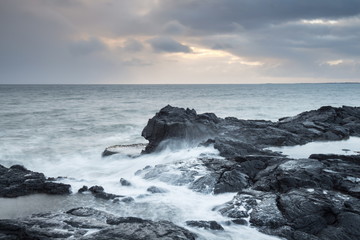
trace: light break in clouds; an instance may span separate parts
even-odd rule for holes
[[[360,0],[304,0],[300,1],[278,0],[123,0],[0,0],[0,83],[199,83],[259,83],[318,82],[360,82]]]

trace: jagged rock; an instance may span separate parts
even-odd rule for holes
[[[60,195],[65,194],[70,194],[70,185],[66,184],[51,182],[45,178],[44,174],[28,170],[24,167],[19,165],[14,165],[9,168],[0,165],[0,197],[4,197],[9,198],[28,195],[30,194],[41,193]]]
[[[197,192],[199,192],[207,194],[212,193],[219,177],[220,175],[221,174],[214,173],[210,173],[203,176],[201,177],[192,183],[189,187],[191,189]]]
[[[311,155],[309,159],[289,159],[284,156],[263,149],[270,146],[289,146],[308,143],[314,141],[339,140],[346,139],[350,136],[360,136],[360,108],[344,106],[340,108],[326,106],[315,110],[302,113],[296,116],[283,118],[276,122],[257,120],[242,120],[230,117],[224,119],[211,115],[205,114],[206,121],[199,120],[200,116],[193,110],[178,108],[167,106],[150,119],[142,134],[149,142],[145,153],[149,153],[163,148],[173,140],[182,141],[187,141],[195,145],[202,140],[201,145],[214,146],[225,159],[205,159],[201,161],[207,170],[206,174],[201,176],[188,186],[195,191],[206,193],[218,193],[236,191],[241,191],[232,201],[214,209],[226,216],[243,222],[245,218],[250,217],[250,223],[266,233],[276,235],[291,240],[359,239],[357,230],[358,224],[351,225],[349,221],[345,221],[346,216],[355,223],[359,217],[360,179],[360,161],[359,156],[321,155]],[[257,191],[250,191],[249,187]]]
[[[214,193],[216,194],[228,192],[237,192],[249,186],[249,183],[248,176],[240,171],[240,169],[235,168],[233,169],[225,170],[220,176],[217,182],[214,187]]]
[[[219,206],[213,209],[218,211],[223,215],[232,218],[240,219],[241,218],[245,218],[249,217],[250,212],[257,206],[257,201],[260,201],[259,198],[253,197],[255,196],[246,192],[239,192],[233,199],[233,200],[221,206]]]
[[[340,108],[330,107],[323,107],[317,110],[302,113],[296,116],[292,117],[283,118],[276,122],[257,120],[241,120],[230,117],[224,119],[216,117],[216,115],[207,113],[203,114],[198,114],[193,110],[174,107],[168,105],[162,109],[149,121],[142,134],[149,142],[144,152],[149,153],[154,151],[162,144],[166,144],[166,140],[183,140],[197,144],[202,138],[206,144],[213,143],[215,148],[219,150],[221,155],[227,158],[234,158],[240,155],[249,155],[253,154],[270,155],[272,154],[263,150],[264,147],[273,146],[288,146],[307,143],[312,141],[321,140],[336,140],[345,139],[351,136],[360,136],[360,107],[348,107],[344,106]],[[212,140],[206,142],[206,138]]]
[[[276,228],[284,226],[287,222],[277,205],[277,196],[274,194],[269,194],[262,196],[260,202],[255,206],[253,210],[250,214],[250,223],[254,224],[254,225],[263,227],[263,226],[271,228]]]
[[[215,132],[214,126],[220,120],[212,113],[197,114],[195,110],[179,108],[175,108],[168,105],[160,110],[156,115],[156,116],[149,120],[147,125],[142,132],[142,136],[150,142],[146,147],[144,152],[149,153],[156,150],[161,142],[168,139],[179,139],[197,143],[201,140],[211,137]]]
[[[93,239],[121,239],[148,240],[163,239],[194,240],[196,235],[187,230],[167,221],[161,221],[157,222],[133,217],[118,217],[95,209],[83,207],[72,209],[64,213],[56,213],[36,214],[26,218],[13,220],[11,219],[0,219],[0,238],[5,239],[30,240],[61,239],[82,239],[86,240]]]
[[[95,233],[84,237],[79,239],[94,240],[122,239],[141,240],[168,240],[172,239],[177,240],[196,240],[196,235],[185,229],[177,226],[170,222],[166,221],[155,222],[148,220],[137,220],[131,219],[122,219],[117,225],[112,227],[106,228]]]
[[[186,221],[186,225],[193,227],[195,227],[207,229],[214,230],[224,230],[224,229],[220,224],[215,221]]]

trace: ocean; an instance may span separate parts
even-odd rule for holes
[[[88,206],[113,213],[120,216],[133,216],[156,220],[169,220],[181,226],[188,220],[215,220],[223,223],[229,220],[211,209],[232,199],[235,194],[230,193],[217,195],[196,193],[183,186],[177,186],[159,178],[145,179],[140,175],[134,175],[137,171],[147,166],[163,164],[175,171],[174,165],[190,166],[201,156],[219,157],[217,151],[210,147],[197,147],[166,150],[162,152],[133,158],[123,154],[102,158],[101,154],[106,147],[119,144],[147,143],[141,136],[141,132],[150,118],[163,107],[169,104],[173,106],[195,109],[199,113],[212,112],[221,117],[231,116],[243,119],[262,119],[275,121],[282,117],[291,116],[326,105],[337,106],[360,106],[360,84],[265,84],[261,85],[0,85],[0,164],[8,167],[15,164],[20,164],[33,171],[43,172],[47,177],[64,177],[61,182],[72,184],[73,195],[69,196],[52,196],[36,195],[11,199],[0,199],[0,218],[15,218],[42,211],[61,211],[80,206]],[[261,234],[255,229],[247,226],[227,225],[223,233],[213,233],[202,230],[190,229],[205,239],[247,239],[268,240],[277,238]],[[136,199],[135,203],[118,205],[108,201],[94,199],[92,196],[75,194],[82,185],[102,185],[106,192],[130,196]],[[154,185],[167,189],[167,193],[151,196],[144,195],[148,187]],[[122,177],[132,182],[132,187],[122,187],[118,181]],[[351,139],[352,149],[359,145],[358,139]]]

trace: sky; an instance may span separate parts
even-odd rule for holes
[[[332,82],[360,82],[360,0],[182,0],[0,0],[0,83],[5,84],[150,84],[187,84],[191,83],[204,84],[283,83]]]

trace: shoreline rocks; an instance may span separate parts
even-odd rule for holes
[[[289,146],[322,140],[341,140],[353,136],[360,137],[360,108],[343,106],[339,108],[327,106],[291,117],[282,118],[275,122],[259,120],[243,120],[230,117],[222,119],[211,113],[197,114],[195,110],[172,107],[168,105],[159,111],[148,123],[142,132],[142,136],[150,142],[142,153],[147,154],[184,143],[188,146],[214,146],[223,158],[200,158],[191,165],[180,164],[173,166],[162,164],[140,170],[136,174],[146,179],[158,179],[174,185],[185,185],[197,192],[218,194],[232,192],[238,194],[229,202],[212,209],[229,218],[229,222],[245,225],[249,223],[264,233],[281,237],[291,240],[333,240],[360,239],[360,155],[336,155],[314,154],[304,159],[292,159],[266,149],[271,146]],[[63,213],[44,213],[17,220],[0,220],[0,239],[53,239],[58,238],[99,239],[195,239],[196,235],[170,222],[162,221],[157,222],[133,217],[119,217],[91,208],[76,208]],[[0,165],[0,197],[16,197],[35,193],[70,194],[70,185],[52,182],[41,173],[32,172],[17,164],[7,169]],[[101,186],[82,187],[79,192],[89,191],[97,198],[119,200],[122,196],[106,193]],[[221,230],[222,226],[213,221],[187,221],[188,225],[213,230]],[[154,194],[166,194],[165,190],[152,186],[147,191]],[[103,153],[104,157],[117,152],[110,148]],[[118,185],[129,187],[130,183],[123,178]],[[133,201],[130,197],[123,201]]]
[[[300,145],[314,141],[326,141],[346,139],[351,136],[356,136],[360,137],[360,107],[351,107],[345,106],[337,108],[329,106],[325,106],[318,109],[302,113],[293,117],[289,117],[281,118],[278,122],[274,122],[261,120],[243,120],[231,117],[222,119],[211,113],[197,114],[195,110],[173,107],[169,105],[160,110],[154,117],[150,119],[142,132],[142,136],[149,141],[143,153],[149,153],[160,150],[168,145],[170,141],[184,141],[195,146],[199,144],[213,144],[215,148],[219,150],[221,155],[227,158],[232,158],[237,156],[254,155],[274,155],[275,153],[263,149],[272,146],[287,146]]]
[[[193,233],[168,221],[154,221],[131,217],[117,217],[111,214],[91,208],[85,207],[78,207],[70,210],[64,213],[51,213],[35,214],[29,217],[22,219],[0,219],[0,239],[34,240],[57,239],[81,239],[85,240],[114,239],[125,239],[152,240],[161,239],[166,240],[170,239],[187,240],[195,240],[196,235]]]
[[[56,195],[69,194],[72,192],[70,190],[71,186],[67,184],[53,182],[48,179],[41,173],[31,171],[20,165],[14,165],[9,168],[0,165],[0,197],[11,198],[33,194],[38,193],[43,193]]]
[[[193,110],[166,106],[149,121],[142,134],[150,142],[143,153],[150,153],[161,150],[173,141],[187,141],[194,146],[201,145],[213,145],[225,159],[221,160],[213,159],[203,159],[203,164],[209,172],[205,175],[197,179],[188,186],[195,191],[207,193],[239,192],[232,201],[213,209],[235,221],[243,223],[248,219],[250,223],[264,233],[278,236],[291,240],[331,240],[360,239],[360,186],[360,155],[334,155],[314,154],[304,159],[291,159],[263,148],[273,146],[289,146],[308,143],[314,141],[326,141],[347,139],[351,136],[360,137],[360,108],[344,106],[340,108],[327,106],[291,117],[282,118],[277,122],[254,120],[242,120],[234,118],[219,118],[212,114],[198,114]]]

